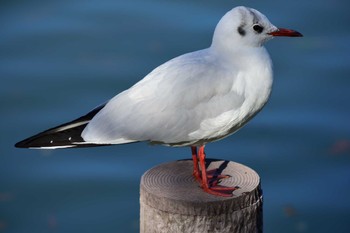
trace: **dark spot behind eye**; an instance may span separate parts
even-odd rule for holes
[[[247,33],[246,32],[243,28],[243,25],[242,25],[238,27],[237,30],[240,35],[243,36]]]
[[[263,27],[257,24],[253,26],[254,31],[258,32],[256,33],[260,33],[265,29]]]

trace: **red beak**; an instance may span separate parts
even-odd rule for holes
[[[278,36],[295,37],[300,37],[304,36],[300,33],[294,30],[282,28],[278,28],[278,30],[268,33],[270,35],[274,36]]]

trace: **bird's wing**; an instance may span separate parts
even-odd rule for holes
[[[169,61],[154,70],[142,80],[129,89],[112,98],[107,104],[89,123],[82,134],[84,141],[98,143],[122,143],[130,141],[146,141],[159,142],[167,144],[175,144],[179,142],[190,142],[197,141],[204,137],[214,137],[218,131],[223,130],[233,116],[235,111],[244,103],[244,95],[233,88],[237,74],[228,69],[219,66],[218,62],[214,60],[212,56],[206,56],[207,51],[203,50],[194,53],[186,54]],[[203,132],[199,134],[195,132]]]

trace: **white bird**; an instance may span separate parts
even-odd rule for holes
[[[52,149],[59,148],[95,146],[130,143],[141,141],[172,146],[191,146],[194,165],[194,176],[200,183],[203,190],[214,195],[231,196],[235,188],[218,185],[218,180],[227,177],[221,174],[214,179],[211,171],[207,173],[205,166],[205,159],[204,146],[209,142],[219,140],[232,134],[242,127],[263,108],[269,98],[273,80],[272,63],[263,43],[277,36],[302,37],[300,33],[294,30],[278,28],[269,22],[265,16],[255,9],[241,6],[232,9],[224,15],[217,25],[213,37],[211,47],[179,56],[159,66],[132,87],[122,92],[104,104],[78,119],[43,132],[17,143],[15,147]],[[199,150],[197,155],[197,146]]]

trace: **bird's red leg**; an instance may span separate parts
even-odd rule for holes
[[[196,180],[200,182],[201,180],[200,173],[198,165],[198,161],[197,148],[196,146],[191,146],[192,155],[193,163],[193,175],[196,179]]]
[[[191,146],[192,155],[193,163],[193,175],[197,181],[201,183],[201,172],[199,169],[198,164],[198,160],[197,147],[193,146]],[[217,169],[215,169],[207,171],[207,179],[209,179],[209,183],[211,184],[213,183],[214,185],[218,184],[221,179],[227,178],[231,177],[229,175],[225,175],[217,174]]]
[[[206,170],[205,162],[205,158],[206,156],[204,150],[204,146],[200,146],[198,155],[199,159],[202,176],[201,177],[201,186],[205,192],[214,195],[226,197],[230,197],[232,196],[232,192],[238,188],[236,187],[227,187],[219,185],[217,181],[216,180],[213,184],[209,185],[208,178]]]
[[[202,175],[202,181],[201,186],[204,190],[204,191],[208,192],[209,188],[209,184],[207,178],[205,163],[205,159],[204,146],[200,146],[199,151],[199,156],[200,164]]]

